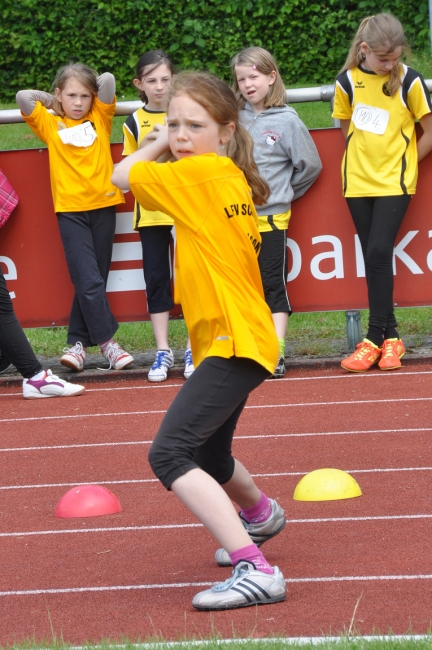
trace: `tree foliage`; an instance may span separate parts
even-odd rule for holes
[[[271,51],[278,61],[286,84],[322,84],[331,82],[344,60],[350,42],[361,18],[380,11],[390,11],[402,21],[412,48],[426,49],[429,44],[428,1],[407,0],[363,0],[358,3],[345,0],[224,0],[64,0],[3,0],[0,30],[0,100],[12,100],[18,90],[24,88],[49,89],[57,68],[72,60],[80,60],[101,72],[110,71],[116,75],[119,95],[132,93],[132,80],[137,59],[146,50],[161,48],[168,52],[179,69],[206,69],[230,80],[230,59],[239,50],[252,45],[260,45]]]

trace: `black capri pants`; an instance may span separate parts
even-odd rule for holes
[[[138,229],[141,241],[143,257],[144,277],[146,287],[147,307],[150,314],[160,313],[169,311],[174,308],[174,304],[172,296],[171,282],[170,246],[172,239],[172,226],[167,225],[144,226]]]
[[[217,357],[208,357],[201,362],[179,392],[170,406],[157,433],[149,452],[149,461],[153,471],[162,484],[168,489],[177,478],[196,468],[200,468],[209,474],[220,484],[225,484],[231,479],[234,471],[234,459],[232,455],[232,441],[237,422],[246,403],[249,393],[270,376],[269,371],[251,359],[236,357],[227,358]]]
[[[290,304],[286,286],[288,271],[286,236],[286,231],[277,229],[267,232],[261,232],[262,242],[258,260],[264,292],[266,302],[272,313],[292,313],[292,309]]]

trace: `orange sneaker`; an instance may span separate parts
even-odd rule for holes
[[[382,355],[378,365],[381,370],[389,370],[401,367],[400,359],[405,355],[405,348],[401,339],[395,339],[385,339],[382,348]]]
[[[357,344],[355,351],[341,362],[341,366],[345,369],[354,372],[362,372],[366,371],[379,361],[382,351],[380,348],[367,339],[364,339],[361,343]]]

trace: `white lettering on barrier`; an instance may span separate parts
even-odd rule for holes
[[[357,277],[365,277],[365,267],[364,258],[359,238],[357,234],[354,237],[355,247],[356,269]]]
[[[327,280],[334,277],[339,278],[344,278],[343,255],[341,242],[337,237],[330,235],[322,235],[324,236],[312,237],[312,244],[327,242],[333,245],[333,250],[321,253],[312,258],[310,265],[312,276],[320,280]],[[325,259],[330,259],[333,258],[335,262],[335,267],[332,271],[326,272],[322,272],[319,267],[320,263]]]
[[[116,223],[115,234],[126,234],[137,233],[133,228],[133,212],[124,212],[116,214]]]
[[[420,231],[409,231],[405,236],[394,249],[393,262],[393,272],[396,276],[396,263],[395,258],[398,257],[408,268],[413,274],[423,274],[423,272],[417,264],[404,250],[404,249],[409,243],[418,233]]]
[[[291,238],[287,238],[286,243],[287,246],[291,252],[292,262],[292,267],[288,274],[288,282],[295,280],[298,276],[300,272],[302,264],[302,257],[300,248],[298,244]]]
[[[3,263],[6,267],[7,271],[4,275],[5,280],[17,280],[17,271],[16,266],[13,261],[9,258],[4,256],[0,256],[0,263]],[[15,292],[12,291],[8,293],[13,300],[16,296]]]
[[[127,242],[123,243],[113,243],[112,262],[134,261],[138,260],[142,261],[142,249],[141,242]]]
[[[431,270],[432,272],[432,251],[429,251],[429,252],[426,259],[427,265],[430,271]],[[428,237],[431,238],[432,236],[432,230],[428,231]]]
[[[120,270],[110,271],[109,274],[106,291],[109,292],[123,292],[144,290],[146,288],[142,269],[128,269],[124,270]]]

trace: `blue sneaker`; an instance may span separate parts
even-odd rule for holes
[[[171,350],[158,350],[156,354],[155,360],[148,374],[148,380],[152,382],[161,382],[166,380],[168,375],[168,371],[174,364],[174,358],[173,354]]]
[[[193,363],[192,352],[190,348],[185,349],[184,360],[184,378],[187,379],[193,374],[195,368]]]

